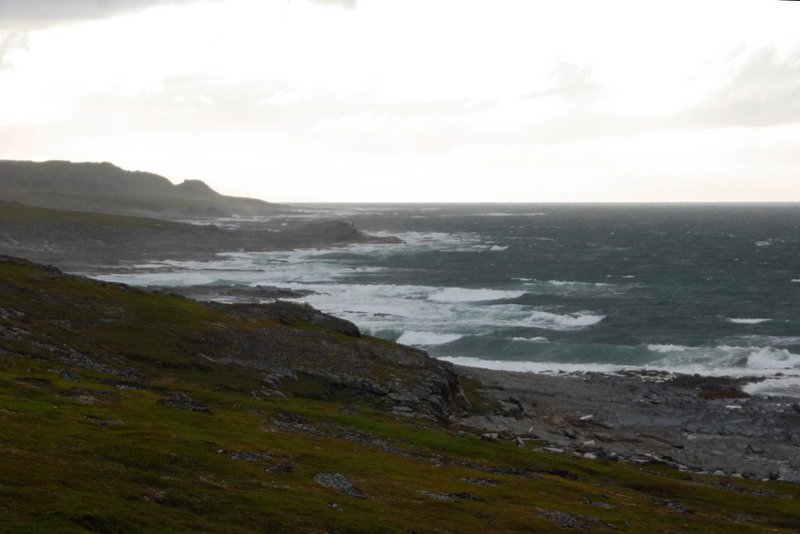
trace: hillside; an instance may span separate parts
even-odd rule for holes
[[[220,217],[236,215],[265,215],[287,210],[285,207],[255,199],[225,196],[218,193],[201,181],[191,179],[175,185],[166,178],[152,173],[124,170],[110,163],[75,163],[63,161],[32,162],[28,161],[0,161],[0,200],[15,201],[33,206],[92,212],[158,216],[163,217]]]
[[[399,240],[389,237],[375,237],[362,233],[351,224],[339,221],[300,223],[280,227],[280,231],[263,231],[228,229],[210,225],[196,225],[151,218],[31,207],[15,202],[0,201],[0,254],[22,256],[36,261],[57,263],[60,267],[74,267],[81,270],[93,266],[154,259],[207,258],[217,253],[242,250],[259,251],[370,242],[393,243]]]
[[[53,268],[0,257],[0,425],[0,532],[119,532],[164,531],[269,532],[552,531],[559,528],[604,531],[790,532],[800,524],[800,486],[778,482],[766,483],[676,471],[659,464],[639,465],[547,453],[537,441],[485,440],[458,423],[465,415],[495,412],[499,408],[452,366],[428,358],[423,352],[361,335],[353,325],[303,306],[282,303],[258,306],[206,305],[174,295],[148,292],[66,275]]]

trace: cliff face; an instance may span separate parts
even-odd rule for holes
[[[74,163],[63,161],[31,162],[25,161],[0,161],[0,199],[11,200],[34,206],[107,213],[152,215],[169,217],[198,216],[265,215],[285,210],[281,206],[254,199],[233,197],[221,195],[199,180],[189,180],[177,185],[172,184],[168,179],[152,173],[124,170],[110,163]]]

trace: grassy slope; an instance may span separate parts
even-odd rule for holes
[[[0,223],[7,224],[45,224],[49,223],[68,224],[80,224],[88,227],[97,226],[106,226],[126,228],[173,228],[178,229],[191,228],[189,225],[151,218],[121,215],[111,215],[102,213],[71,211],[28,206],[20,203],[0,200]]]
[[[488,443],[427,422],[401,420],[376,410],[356,397],[338,396],[322,398],[314,392],[320,385],[304,380],[286,385],[287,397],[254,398],[249,392],[263,385],[251,370],[215,364],[193,355],[204,335],[213,330],[281,329],[280,325],[233,317],[181,298],[54,276],[34,267],[0,262],[0,434],[0,531],[78,532],[88,530],[112,532],[161,531],[287,532],[304,531],[551,531],[557,527],[549,511],[563,511],[562,524],[574,519],[594,529],[725,532],[789,531],[800,526],[800,488],[792,485],[705,477],[682,473],[658,466],[637,466],[569,458],[501,442]],[[125,381],[142,389],[114,386],[107,373],[71,365],[69,347],[99,363],[128,370]],[[312,477],[323,470],[343,473],[369,497],[360,499],[318,485]],[[213,414],[189,411],[158,402],[177,390],[208,404]],[[290,412],[308,420],[304,426],[281,425],[281,412]],[[421,492],[471,494],[452,502],[428,497]],[[255,462],[232,458],[228,450],[262,454]],[[294,465],[291,473],[271,473],[264,469],[286,463]],[[468,477],[496,480],[497,485],[476,485]]]

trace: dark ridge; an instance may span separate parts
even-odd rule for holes
[[[249,216],[271,214],[288,210],[284,207],[257,199],[226,196],[215,191],[202,181],[189,179],[176,186],[163,176],[147,172],[125,170],[107,162],[102,163],[57,161],[36,162],[0,160],[0,199],[18,201],[32,206],[94,212],[172,217],[215,217],[239,215]]]

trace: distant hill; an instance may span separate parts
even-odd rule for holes
[[[84,267],[88,264],[100,265],[113,264],[123,261],[142,261],[156,259],[205,259],[220,252],[286,250],[297,248],[324,247],[356,243],[400,243],[399,238],[388,236],[371,236],[360,231],[350,223],[339,221],[293,222],[281,227],[279,231],[221,228],[213,224],[195,224],[145,217],[36,207],[0,200],[0,255],[9,254],[39,261],[55,263],[62,267]]]
[[[244,198],[221,195],[200,180],[187,180],[176,186],[166,178],[152,173],[124,170],[110,163],[75,163],[64,161],[37,162],[0,160],[0,200],[16,201],[32,206],[107,213],[144,215],[173,218],[190,217],[220,217],[236,215],[246,216],[272,214],[281,211],[289,211],[286,207],[251,198]]]

